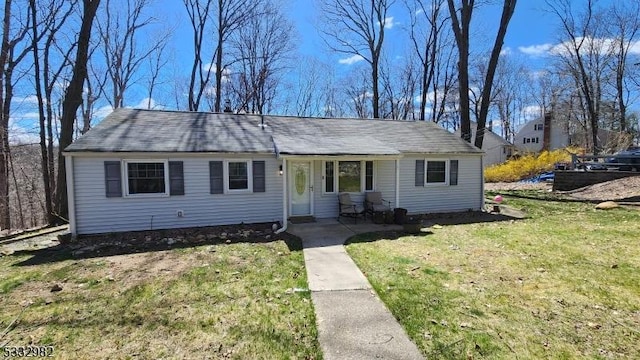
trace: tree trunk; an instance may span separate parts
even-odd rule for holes
[[[377,57],[375,55],[372,64],[372,106],[373,118],[377,120],[380,116],[379,111],[379,78],[378,80],[379,72],[379,65]]]
[[[45,220],[49,225],[54,221],[52,203],[51,191],[48,164],[48,152],[46,140],[46,120],[41,82],[40,69],[40,56],[37,39],[39,39],[36,15],[36,7],[35,0],[30,0],[28,5],[32,8],[31,12],[33,28],[32,47],[34,62],[34,77],[36,96],[38,100],[39,128],[39,133],[41,157],[42,177],[45,195]]]
[[[216,83],[214,109],[215,112],[220,112],[222,92],[221,90],[223,73],[223,45],[224,38],[223,27],[224,25],[223,22],[222,5],[223,4],[219,3],[218,10],[218,43],[216,49],[216,68],[215,77]]]
[[[462,0],[463,5],[461,9],[460,20],[455,7],[454,0],[448,0],[448,6],[451,17],[453,30],[457,44],[459,56],[458,67],[459,74],[458,79],[461,138],[470,143],[472,135],[470,125],[470,110],[468,66],[469,48],[469,28],[474,4],[474,0]]]
[[[78,44],[76,57],[73,69],[73,74],[65,93],[63,104],[62,116],[60,120],[60,133],[58,159],[58,175],[56,197],[56,205],[57,215],[62,218],[68,219],[67,186],[65,159],[62,153],[67,146],[71,144],[72,140],[77,111],[82,102],[82,96],[83,86],[87,73],[88,52],[93,22],[100,0],[83,0],[84,8],[80,32],[78,34]]]
[[[477,128],[474,146],[481,149],[483,144],[484,135],[486,127],[486,121],[491,99],[491,93],[494,77],[507,29],[511,18],[514,12],[516,4],[516,0],[505,0],[504,3],[500,24],[489,62],[485,79],[484,86],[482,90],[481,100],[479,114],[477,121]]]
[[[0,116],[2,117],[0,120],[0,209],[0,229],[7,229],[11,228],[10,219],[9,194],[8,156],[10,150],[8,144],[8,116],[5,117],[5,108],[8,104],[4,104],[4,88],[5,76],[4,71],[8,56],[10,44],[9,43],[9,36],[11,16],[11,0],[5,0],[3,19],[3,32],[0,53],[0,83]]]

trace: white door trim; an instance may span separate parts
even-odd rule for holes
[[[288,173],[287,175],[289,184],[287,190],[289,194],[288,198],[289,198],[288,202],[289,216],[314,216],[314,193],[315,189],[314,182],[314,161],[310,160],[296,161],[298,160],[289,160],[287,165],[287,169]],[[309,198],[310,203],[309,208],[309,214],[299,214],[293,215],[292,203],[293,199],[292,194],[294,190],[295,182],[292,178],[293,174],[293,170],[296,163],[307,163],[309,167]]]

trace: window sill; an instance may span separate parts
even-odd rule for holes
[[[248,189],[236,189],[230,190],[232,189],[227,189],[225,192],[225,194],[230,194],[228,195],[235,194],[251,194],[254,192]]]
[[[171,195],[168,193],[142,193],[140,194],[126,194],[125,193],[124,198],[161,198],[168,197]]]

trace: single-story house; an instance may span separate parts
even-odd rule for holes
[[[485,131],[483,140],[482,149],[484,151],[483,164],[485,168],[494,165],[504,163],[512,156],[515,149],[514,145],[488,128]],[[472,121],[471,123],[472,139],[475,139],[477,130],[477,123]],[[460,137],[460,129],[458,129],[453,133]]]
[[[338,217],[338,192],[349,192],[354,201],[362,202],[366,191],[378,191],[396,207],[406,208],[411,213],[446,212],[482,209],[483,205],[482,151],[433,123],[421,121],[307,118],[259,115],[127,109],[118,109],[64,150],[68,188],[70,230],[72,234],[82,234],[266,222],[279,222],[285,230],[289,218],[299,216]]]

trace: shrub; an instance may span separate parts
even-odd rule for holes
[[[502,164],[491,166],[485,169],[484,174],[486,182],[513,182],[532,177],[543,172],[552,171],[556,163],[561,162],[571,162],[571,153],[569,149],[560,149],[552,151],[544,151],[539,154],[526,154],[520,157],[509,160]],[[575,149],[572,149],[575,153]]]

